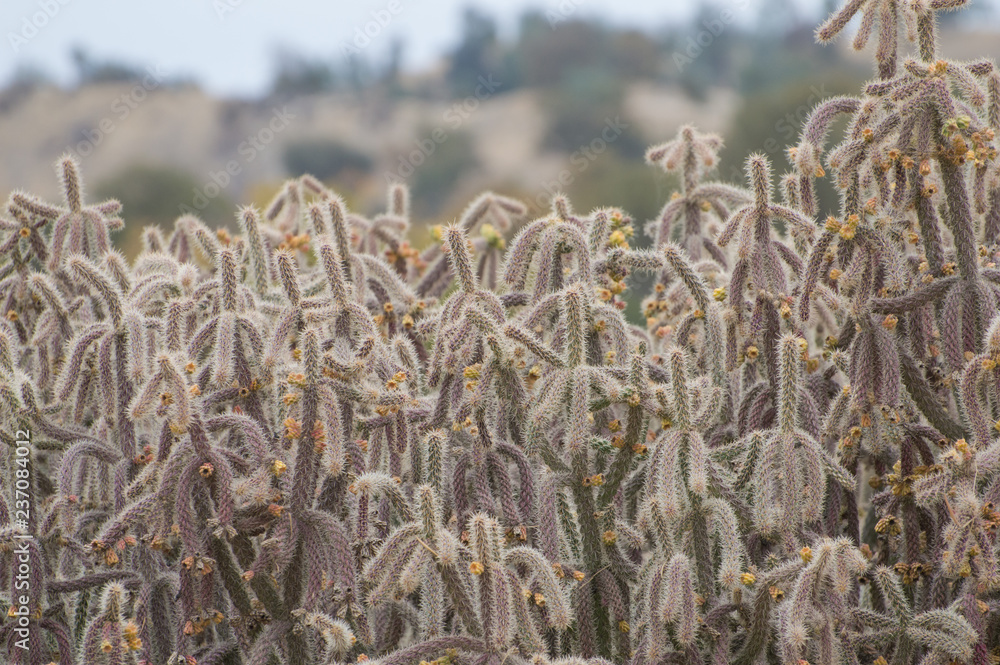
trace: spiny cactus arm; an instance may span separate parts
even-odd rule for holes
[[[535,474],[530,462],[524,452],[514,444],[500,441],[495,444],[497,452],[513,461],[518,469],[518,484],[519,500],[518,507],[522,523],[530,524],[535,513]]]
[[[956,635],[940,630],[931,630],[910,626],[905,631],[906,636],[915,643],[922,645],[936,652],[941,652],[956,660],[967,660],[973,657],[973,648],[976,638],[974,630],[971,639],[963,634]]]
[[[848,471],[808,433],[800,429],[796,432],[795,437],[800,446],[813,452],[818,458],[823,472],[836,482],[846,489],[853,491],[856,486],[856,478]]]
[[[77,388],[87,352],[90,346],[108,334],[109,330],[106,323],[95,323],[81,331],[71,343],[71,351],[64,365],[63,370],[55,387],[56,394],[61,401],[69,398],[71,393]],[[13,366],[7,373],[13,375]]]
[[[671,517],[679,516],[687,507],[688,499],[679,461],[679,455],[683,442],[683,434],[679,429],[667,433],[662,431],[654,443],[653,452],[648,463],[648,471],[644,493],[648,501],[653,501]]]
[[[941,406],[917,363],[906,351],[899,353],[900,361],[901,379],[907,390],[920,410],[930,423],[942,433],[950,438],[957,439],[967,436],[965,430],[953,420],[947,410]]]
[[[975,436],[974,440],[979,448],[985,448],[993,440],[993,422],[987,416],[989,409],[988,404],[985,409],[980,394],[979,384],[982,377],[986,372],[983,367],[983,363],[990,361],[990,356],[986,354],[981,354],[970,359],[962,375],[960,386],[961,401],[968,421]]]
[[[557,368],[564,367],[565,364],[561,358],[531,333],[513,323],[509,323],[502,329],[505,335],[514,341],[524,345],[528,350],[542,360]]]
[[[898,12],[902,10],[904,15],[915,12],[896,0],[890,0],[886,2],[878,2],[871,0],[848,0],[842,8],[831,15],[816,31],[816,41],[823,43],[833,40],[848,24],[858,12],[863,12],[860,26],[852,44],[853,50],[862,50],[868,42],[877,17],[879,23],[878,42],[876,53],[876,61],[879,67],[880,78],[889,79],[896,73]]]
[[[584,230],[572,224],[560,224],[556,228],[562,237],[562,242],[572,249],[575,254],[578,271],[573,275],[573,279],[585,285],[591,284],[593,279],[592,268],[593,255],[589,247],[588,241],[584,234]]]
[[[350,236],[345,219],[346,215],[346,206],[342,198],[331,193],[326,199],[326,211],[330,221],[330,225],[335,246],[335,254],[339,259],[344,280],[351,281],[350,266],[351,247]],[[328,273],[332,270],[328,264],[326,268]]]
[[[326,280],[335,305],[342,309],[347,306],[348,298],[347,278],[342,269],[344,262],[337,254],[330,242],[322,239],[319,250],[320,257],[323,262],[323,267],[326,273]]]
[[[100,533],[96,536],[95,541],[101,543],[106,547],[115,547],[118,541],[124,537],[126,533],[136,525],[145,522],[149,513],[156,507],[156,495],[148,495],[141,498],[124,508],[111,520],[105,524]]]
[[[786,222],[790,228],[789,232],[792,237],[797,239],[801,237],[807,242],[811,242],[816,229],[816,227],[812,220],[792,208],[778,204],[773,204],[768,207],[768,212],[771,217]]]
[[[724,227],[715,240],[715,243],[720,247],[725,247],[743,226],[751,216],[752,210],[750,207],[746,206],[734,212],[728,219]]]
[[[797,253],[782,242],[774,242],[773,247],[780,259],[788,266],[795,278],[801,278],[803,273],[804,266],[803,262]],[[795,238],[795,242],[799,243],[799,238]]]
[[[527,208],[520,202],[514,199],[497,194],[491,191],[486,191],[479,195],[468,205],[460,216],[458,226],[470,232],[478,224],[489,216],[498,221],[502,231],[507,230],[511,225],[510,217],[519,218],[526,214]]]
[[[231,249],[225,248],[219,250],[215,256],[220,287],[219,295],[221,304],[224,311],[229,312],[237,312],[238,300],[238,284],[235,252]]]
[[[942,652],[955,659],[970,659],[973,655],[973,649],[980,637],[967,619],[953,611],[945,610],[931,610],[914,618],[912,622],[906,626],[906,634],[914,641],[931,649]]]
[[[452,275],[447,255],[439,253],[430,265],[423,273],[420,279],[413,287],[415,293],[424,297],[439,297],[447,288],[451,281]]]
[[[179,234],[184,236],[188,244],[196,246],[204,255],[210,261],[217,257],[222,247],[219,241],[203,221],[193,215],[188,214],[175,219],[175,226]]]
[[[379,568],[378,581],[366,597],[366,602],[372,606],[376,606],[392,600],[393,596],[399,596],[398,588],[404,571],[412,562],[421,565],[426,563],[429,555],[415,539],[410,539],[396,551],[392,550],[392,556],[379,558]]]
[[[292,307],[298,307],[302,298],[301,287],[299,283],[297,266],[295,262],[295,258],[290,250],[284,249],[278,249],[274,254],[277,264],[279,278],[286,296]],[[226,280],[224,277],[223,282],[224,293],[226,288]]]
[[[562,301],[561,318],[565,322],[568,340],[567,347],[567,364],[569,368],[574,368],[586,361],[588,355],[587,346],[590,315],[588,297],[583,291],[585,285],[578,283],[567,288],[564,292]]]
[[[799,394],[801,387],[801,368],[799,357],[803,351],[802,346],[805,340],[792,335],[785,335],[780,339],[778,352],[780,377],[778,400],[779,418],[778,418],[780,430],[784,433],[792,432],[797,426],[799,410]]]
[[[643,409],[639,406],[629,406],[626,417],[626,426],[621,448],[615,456],[607,473],[607,477],[597,501],[600,506],[608,505],[617,493],[628,474],[632,471],[633,464],[642,434],[644,415]]]
[[[443,232],[449,261],[463,291],[467,293],[474,293],[478,288],[478,284],[467,245],[468,240],[464,230],[456,226],[451,226]]]
[[[66,303],[59,289],[49,274],[36,272],[31,274],[28,284],[32,291],[40,295],[57,318],[60,328],[60,332],[67,338],[73,334],[69,320],[69,314]]]
[[[283,359],[282,355],[288,355],[288,341],[301,323],[301,310],[296,308],[288,308],[274,324],[273,331],[268,341],[266,350],[263,354],[261,360],[261,367],[269,373],[277,369]],[[329,351],[327,356],[332,355]]]
[[[707,182],[699,184],[693,193],[697,197],[708,201],[716,212],[723,211],[728,207],[744,205],[750,201],[750,194],[744,189],[738,186],[723,182]],[[728,219],[729,215],[719,216],[722,221]]]
[[[880,591],[887,605],[901,628],[906,628],[914,619],[913,611],[896,574],[886,566],[877,566],[872,572],[872,576]]]
[[[537,267],[534,276],[533,300],[540,301],[547,293],[561,289],[563,285],[562,230],[568,224],[562,223],[555,223],[550,226],[542,236],[538,253]]]
[[[523,566],[532,572],[536,583],[541,587],[546,609],[546,619],[550,626],[560,630],[565,630],[570,626],[571,622],[569,603],[558,583],[551,562],[547,560],[534,548],[520,546],[506,549],[503,554],[504,565],[513,567]]]
[[[212,355],[211,378],[214,385],[220,388],[227,387],[233,381],[235,374],[235,352],[237,329],[237,319],[235,314],[231,312],[223,312],[218,318],[215,333],[215,342]]]
[[[128,293],[131,289],[131,271],[128,265],[128,261],[120,251],[112,248],[106,248],[102,254],[102,258],[101,267],[111,275],[119,289],[123,293]]]
[[[595,258],[600,254],[605,247],[608,237],[610,225],[610,218],[613,213],[613,209],[607,208],[602,208],[594,211],[590,218],[590,226],[588,236],[588,247],[591,256]]]
[[[690,203],[686,198],[680,197],[673,198],[666,203],[658,214],[657,219],[649,223],[645,228],[647,235],[651,235],[655,240],[655,245],[658,247],[664,243],[669,241],[672,236],[672,231],[674,224],[680,217]]]
[[[89,290],[97,293],[107,308],[107,313],[115,329],[119,329],[123,316],[122,295],[118,289],[91,260],[81,255],[74,255],[67,258],[66,264],[81,283]]]
[[[136,572],[129,570],[111,570],[90,573],[77,578],[66,580],[47,580],[45,587],[48,593],[74,593],[100,586],[102,587],[110,582],[121,581],[127,582],[137,577]]]
[[[425,660],[453,649],[474,653],[484,653],[488,651],[488,647],[482,640],[472,637],[455,635],[435,638],[424,641],[394,652],[380,661],[378,665],[410,665],[416,662]]]
[[[248,360],[246,356],[247,352],[252,353],[251,357],[254,361],[264,355],[264,342],[260,331],[266,327],[255,317],[242,314],[237,316],[237,328],[244,346],[240,354],[240,356],[244,362]],[[313,320],[307,318],[307,324]]]
[[[419,544],[415,539],[420,533],[420,525],[415,523],[397,527],[379,549],[377,554],[366,562],[361,572],[361,576],[371,584],[373,588],[379,589],[388,584],[394,584],[396,580],[392,572],[402,569]],[[390,589],[384,588],[382,594]]]
[[[408,308],[417,302],[417,297],[406,282],[388,265],[382,257],[375,257],[364,254],[357,254],[353,257],[362,267],[367,279],[375,281],[399,301]]]
[[[528,276],[532,258],[538,247],[541,237],[549,227],[550,219],[543,218],[534,221],[526,226],[515,236],[505,257],[503,273],[503,280],[513,289],[517,291],[523,290]]]
[[[45,203],[35,196],[19,190],[15,190],[10,196],[8,207],[15,206],[29,214],[43,219],[47,221],[55,220],[60,216],[61,212],[59,208]]]
[[[60,461],[58,480],[60,490],[65,494],[73,494],[73,478],[77,461],[84,458],[93,458],[106,465],[111,465],[120,459],[121,454],[103,443],[95,440],[82,440],[75,442],[66,449]]]
[[[412,509],[403,496],[395,480],[385,473],[375,471],[362,474],[354,481],[357,491],[371,497],[381,495],[386,497],[395,510],[399,512],[404,522],[412,522],[415,516]]]
[[[795,150],[795,162],[801,174],[818,177],[814,170],[819,166],[819,154],[823,147],[833,122],[840,114],[852,116],[858,112],[862,101],[855,97],[843,95],[828,98],[819,103],[810,113],[802,130],[799,146]]]
[[[739,588],[741,584],[741,573],[747,556],[745,547],[740,536],[741,530],[735,511],[724,499],[710,498],[702,502],[703,509],[710,515],[710,526],[720,546],[721,557],[717,576],[717,580],[720,587],[731,591]]]
[[[148,312],[153,305],[165,302],[169,297],[179,298],[184,295],[183,291],[176,275],[153,274],[146,277],[133,284],[127,295],[129,303],[133,306]],[[162,296],[157,294],[163,292]]]
[[[956,283],[961,278],[957,276],[949,276],[935,279],[929,284],[918,289],[901,296],[890,298],[873,298],[870,302],[872,311],[881,314],[891,314],[900,315],[917,309],[933,302],[939,301]]]
[[[690,130],[690,126],[686,126],[678,132],[678,136],[669,141],[649,147],[645,154],[645,160],[647,164],[660,166],[666,171],[672,171],[679,168],[687,146],[684,143],[681,133],[686,129]]]
[[[684,554],[676,554],[668,562],[664,578],[662,606],[662,616],[651,611],[650,619],[654,621],[664,621],[675,626],[677,642],[686,647],[695,641],[699,618],[696,609],[696,602],[691,561]]]
[[[317,238],[325,235],[329,232],[328,223],[328,211],[319,203],[315,202],[308,205],[307,212],[308,230],[311,238]]]

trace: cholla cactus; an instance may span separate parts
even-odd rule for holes
[[[703,249],[722,266],[726,265],[725,255],[702,228],[707,213],[711,212],[716,220],[723,223],[729,218],[731,206],[746,203],[748,197],[745,192],[724,183],[700,183],[701,177],[716,167],[718,159],[717,154],[722,145],[722,140],[718,135],[698,133],[692,126],[686,125],[679,130],[677,138],[667,143],[652,147],[646,153],[647,163],[660,165],[665,171],[680,173],[681,190],[673,195],[661,212],[653,235],[657,249],[672,239],[675,223],[682,220],[681,243],[692,259],[699,260]]]
[[[560,194],[548,214],[522,224],[524,205],[490,192],[478,197],[454,224],[433,228],[430,248],[411,247],[409,194],[403,184],[389,187],[387,211],[369,220],[311,175],[288,181],[265,211],[238,210],[239,234],[212,231],[194,216],[181,216],[170,231],[146,229],[141,254],[131,262],[111,247],[109,232],[122,224],[115,201],[85,207],[77,164],[60,159],[64,208],[15,191],[0,218],[0,440],[7,444],[0,458],[0,637],[14,663],[307,663],[606,665],[616,663],[991,663],[998,657],[1000,584],[995,533],[1000,523],[1000,165],[1000,74],[993,63],[939,60],[934,39],[934,14],[963,2],[851,0],[818,31],[825,42],[861,12],[858,47],[878,28],[877,79],[857,95],[822,101],[806,122],[775,199],[769,160],[756,154],[746,164],[749,191],[706,179],[722,141],[685,125],[673,141],[650,148],[648,161],[680,176],[680,189],[648,228],[652,247],[644,248],[627,211],[612,207],[581,214]],[[638,327],[623,316],[637,271],[657,276]],[[820,210],[813,183],[829,173],[842,195],[837,210]],[[899,17],[920,49],[918,60],[897,54]],[[826,150],[834,118],[850,117],[843,139]]]

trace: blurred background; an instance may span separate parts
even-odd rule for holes
[[[643,164],[644,147],[670,138],[683,122],[723,134],[726,143],[717,177],[742,183],[742,162],[751,151],[769,154],[778,173],[788,166],[784,154],[809,110],[824,96],[856,92],[872,73],[869,54],[851,52],[848,39],[824,48],[813,43],[813,28],[839,3],[828,0],[724,0],[717,2],[646,0],[552,0],[488,2],[457,0],[173,0],[157,4],[115,0],[1,0],[0,17],[5,50],[0,65],[0,194],[19,188],[58,201],[53,162],[68,150],[81,161],[90,201],[112,196],[123,200],[126,229],[117,240],[132,255],[144,224],[170,225],[179,214],[192,211],[211,224],[234,226],[236,203],[266,203],[287,177],[311,172],[343,195],[353,209],[369,214],[383,209],[386,183],[397,178],[410,184],[417,228],[451,221],[477,192],[487,188],[518,197],[539,213],[555,191],[566,191],[579,211],[616,204],[641,221],[654,217],[675,186],[666,175]],[[942,53],[951,58],[1000,57],[1000,0],[974,0],[968,9],[946,15],[941,34]]]

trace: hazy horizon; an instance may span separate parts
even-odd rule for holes
[[[499,8],[488,2],[461,0],[362,0],[352,3],[325,3],[308,0],[257,2],[250,0],[176,0],[170,4],[150,5],[117,0],[6,0],[0,10],[0,28],[10,57],[0,58],[0,85],[6,85],[19,70],[38,69],[62,85],[72,84],[75,70],[70,52],[77,46],[95,60],[156,68],[170,79],[194,79],[209,92],[220,96],[253,97],[266,91],[275,74],[275,54],[280,50],[330,62],[355,48],[371,61],[384,62],[394,39],[402,39],[407,70],[431,67],[459,39],[463,7],[474,7],[497,19],[501,37],[510,36],[524,11],[537,9],[554,22],[575,18],[597,18],[612,25],[655,31],[672,23],[689,20],[704,3],[733,12],[736,22],[753,23],[765,7],[773,11],[793,9],[799,17],[814,21],[828,0],[731,0],[713,3],[636,0],[627,3],[610,0],[511,0]],[[996,7],[1000,0],[971,3]],[[361,34],[368,28],[368,44]]]

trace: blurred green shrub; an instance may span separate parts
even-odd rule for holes
[[[474,142],[471,136],[464,132],[455,132],[447,135],[443,142],[438,143],[433,153],[428,155],[423,163],[415,167],[410,183],[412,187],[414,211],[418,217],[431,217],[439,214],[450,197],[456,190],[456,183],[480,164],[474,152]],[[430,136],[430,130],[417,131],[417,136]]]
[[[286,171],[292,176],[309,173],[323,181],[338,177],[345,171],[352,171],[364,173],[371,171],[373,164],[372,159],[361,152],[334,140],[317,139],[290,143],[285,149],[283,160]]]
[[[199,190],[204,183],[197,181],[190,173],[176,168],[147,164],[136,164],[95,185],[93,195],[94,199],[115,198],[123,203],[123,214],[127,215],[130,222],[116,239],[121,249],[129,256],[135,256],[140,249],[139,241],[143,227],[153,223],[169,230],[180,213],[177,202],[191,202],[194,191]],[[223,193],[208,200],[207,205],[197,213],[202,219],[215,225],[226,225],[234,228],[233,218],[234,202]]]

